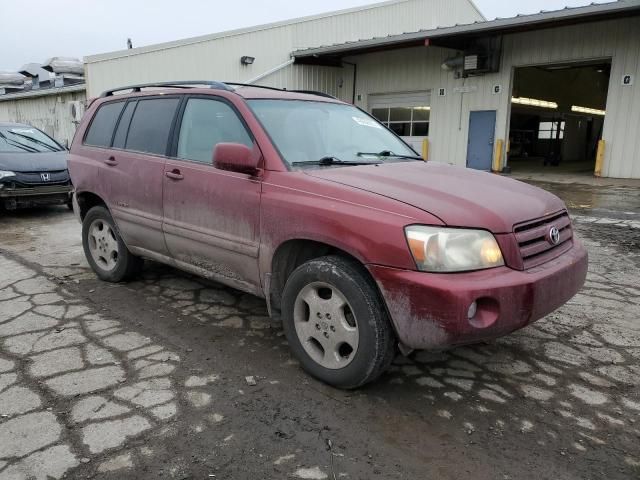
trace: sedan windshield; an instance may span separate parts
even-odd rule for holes
[[[58,152],[64,150],[58,143],[36,128],[24,126],[0,126],[0,153],[31,153]]]
[[[376,120],[360,110],[350,105],[310,101],[257,99],[248,101],[249,105],[268,133],[288,165],[307,167],[358,165],[387,162],[420,160],[419,156],[401,140]]]

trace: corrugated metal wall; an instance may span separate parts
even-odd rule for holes
[[[394,92],[407,92],[431,89],[430,158],[438,161],[465,166],[470,110],[497,110],[496,139],[506,139],[508,134],[513,68],[541,64],[611,59],[612,67],[603,137],[607,144],[603,176],[620,178],[640,178],[640,71],[640,18],[635,17],[590,24],[576,25],[504,36],[502,65],[499,73],[464,79],[455,79],[453,73],[441,70],[440,64],[454,51],[436,48],[415,48],[370,54],[349,59],[358,64],[358,79],[357,92],[362,98],[357,105],[368,109],[367,95]],[[635,86],[622,86],[623,74],[635,75]],[[493,85],[502,85],[502,93],[497,95],[493,93]],[[446,97],[437,96],[439,88],[446,88]],[[455,91],[461,87],[473,90],[467,93]]]
[[[136,83],[193,79],[213,79],[233,81],[247,81],[287,61],[294,50],[405,32],[479,20],[482,16],[468,0],[400,0],[325,17],[314,18],[253,31],[232,32],[217,38],[194,39],[193,43],[177,42],[85,58],[89,97],[109,88]],[[318,68],[294,66],[266,78],[258,83],[304,89],[318,89],[325,84],[327,91],[342,94],[334,84],[341,78],[342,71],[322,72]],[[241,66],[240,57],[245,55],[256,57],[252,66]]]
[[[70,102],[77,101],[84,105],[86,94],[83,90],[75,92],[64,92],[43,96],[19,98],[0,102],[0,121],[9,121],[30,124],[40,129],[62,144],[70,144],[77,126],[73,119]]]

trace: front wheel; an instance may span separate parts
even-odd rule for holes
[[[116,283],[130,278],[136,275],[141,269],[143,262],[141,258],[134,255],[128,250],[117,230],[114,222],[108,210],[102,206],[97,206],[90,209],[83,220],[82,231],[83,248],[88,262],[95,273],[102,280]]]
[[[282,305],[283,327],[292,351],[307,372],[322,381],[339,388],[356,388],[374,380],[386,369],[393,359],[395,351],[395,337],[379,294],[372,280],[362,266],[354,261],[336,256],[328,256],[309,261],[296,269],[288,279],[283,292]]]

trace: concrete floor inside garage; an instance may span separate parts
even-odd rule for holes
[[[353,393],[334,390],[307,377],[290,354],[279,325],[269,320],[262,300],[148,261],[138,280],[116,285],[99,282],[85,263],[80,240],[80,225],[66,208],[0,212],[0,478],[29,478],[23,472],[37,472],[40,477],[111,479],[166,478],[271,479],[406,479],[429,478],[454,479],[631,479],[640,476],[640,191],[635,187],[537,183],[564,198],[572,214],[577,234],[583,239],[590,253],[589,277],[583,291],[562,308],[532,326],[491,343],[396,358],[391,370],[375,383]]]

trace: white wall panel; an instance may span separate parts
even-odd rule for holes
[[[233,32],[219,34],[90,57],[86,57],[86,68],[89,96],[95,96],[106,89],[129,84],[158,81],[167,81],[191,79],[212,79],[245,82],[287,61],[292,51],[303,48],[334,44],[362,39],[433,28],[442,25],[473,22],[482,18],[480,14],[468,0],[396,0],[339,13],[330,14]],[[331,82],[318,72],[295,68],[279,80],[303,80],[305,88],[313,88],[312,79]],[[239,59],[245,54],[257,58],[252,66],[242,66]],[[287,84],[291,88],[304,88],[298,84]],[[266,78],[264,84],[273,79]]]
[[[86,95],[84,91],[79,92],[69,92],[44,96],[23,98],[0,102],[0,121],[6,121],[30,124],[42,130],[63,145],[65,141],[70,144],[77,126],[72,116],[70,101],[86,101]]]

